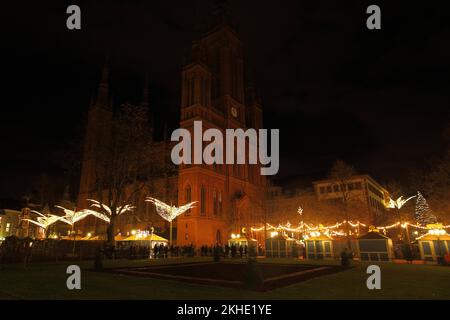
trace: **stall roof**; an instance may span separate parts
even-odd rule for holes
[[[358,238],[359,239],[379,240],[386,240],[390,239],[390,238],[384,235],[379,232],[370,232]]]
[[[239,238],[231,238],[227,241],[231,242],[235,241],[236,242],[257,242],[257,240],[255,239]]]
[[[64,240],[72,240],[73,242],[74,238],[73,236],[63,236],[59,239]],[[85,240],[84,237],[82,237],[78,235],[75,238],[76,241]]]
[[[438,240],[439,237],[439,240],[444,241],[450,240],[450,235],[446,234],[447,235],[441,235],[439,236],[430,234],[426,234],[416,239],[418,241],[429,241]]]
[[[164,242],[168,242],[168,240],[159,236],[155,234],[150,235],[145,237],[140,237],[137,235],[133,235],[121,240],[116,240],[119,241],[151,241]]]
[[[116,235],[115,237],[115,241],[123,241],[127,238],[124,236],[120,235]]]
[[[306,240],[307,241],[329,241],[334,240],[329,236],[324,234],[320,234],[322,235],[315,237],[311,237]]]

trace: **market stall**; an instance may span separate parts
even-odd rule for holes
[[[323,234],[317,235],[309,238],[305,241],[306,249],[306,255],[307,259],[333,259],[333,240],[330,236]]]
[[[382,234],[376,229],[371,229],[368,233],[358,238],[358,250],[361,261],[390,261],[394,257],[394,253],[392,240],[388,237]]]
[[[288,237],[282,234],[280,234],[276,233],[272,233],[270,237],[266,239],[265,243],[266,253],[266,257],[276,257],[276,258],[292,256],[292,247],[296,244],[296,240]]]
[[[450,235],[443,230],[430,230],[428,233],[421,237],[417,238],[418,243],[421,257],[422,260],[429,261],[437,262],[439,258],[443,258],[450,253]]]

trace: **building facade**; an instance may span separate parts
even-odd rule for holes
[[[190,131],[193,136],[194,121],[202,121],[204,130],[212,128],[218,129],[225,135],[225,129],[262,129],[262,109],[259,98],[252,87],[245,87],[244,64],[244,56],[242,43],[233,27],[223,21],[192,45],[192,59],[183,69],[182,78],[181,127]],[[177,240],[179,245],[200,244],[212,245],[226,242],[232,233],[242,233],[261,217],[264,211],[264,200],[266,181],[260,173],[260,165],[182,165],[179,170],[178,185],[178,203],[198,202],[196,207],[178,219]]]
[[[375,222],[377,218],[386,212],[390,197],[389,192],[368,175],[359,175],[343,180],[345,181],[327,180],[322,180],[313,182],[314,193],[319,201],[329,201],[342,200],[344,199],[349,202],[355,202],[357,201],[364,204],[370,214],[371,223]]]
[[[17,210],[4,209],[0,209],[0,242],[4,240],[6,237],[13,236],[18,236],[19,230],[19,224],[20,220],[21,212]]]

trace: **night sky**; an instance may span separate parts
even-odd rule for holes
[[[388,2],[352,0],[338,1],[284,1],[229,0],[229,10],[244,43],[249,73],[261,92],[266,128],[279,128],[281,136],[281,162],[277,183],[290,187],[310,185],[312,179],[325,178],[334,160],[341,159],[354,165],[359,172],[369,174],[382,183],[395,179],[407,184],[411,171],[424,167],[429,159],[443,154],[446,143],[442,134],[450,119],[450,1],[392,1]],[[111,88],[116,106],[124,102],[140,103],[144,74],[149,72],[151,103],[160,131],[165,120],[170,130],[177,128],[180,103],[180,81],[183,58],[189,50],[191,41],[198,37],[212,10],[211,1],[136,1],[22,1],[13,6],[2,4],[4,26],[2,32],[2,109],[0,119],[1,155],[0,160],[0,198],[22,196],[43,174],[62,180],[61,154],[72,152],[71,146],[81,139],[89,103],[96,90],[105,56],[109,53],[111,62]],[[379,4],[382,11],[382,31],[369,31],[366,27],[366,7],[371,4]],[[82,9],[82,31],[69,31],[66,27],[66,7],[77,3]]]

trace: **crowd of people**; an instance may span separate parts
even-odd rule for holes
[[[241,258],[248,257],[249,253],[248,246],[246,245],[238,245],[234,244],[230,245],[227,244],[223,246],[222,245],[208,246],[202,246],[200,249],[200,256],[210,256],[219,255],[225,258],[234,258],[239,257]]]
[[[198,248],[193,245],[185,246],[170,246],[166,244],[158,243],[151,247],[143,245],[131,244],[121,245],[115,248],[114,249],[114,258],[123,258],[138,259],[148,257],[156,259],[163,259],[171,257],[190,257],[199,256],[203,257],[212,256],[210,257],[219,256],[225,258],[246,258],[253,255],[260,255],[264,254],[262,247],[257,248],[250,254],[248,245],[238,245],[234,244],[230,245],[226,244],[227,245],[202,246]]]

